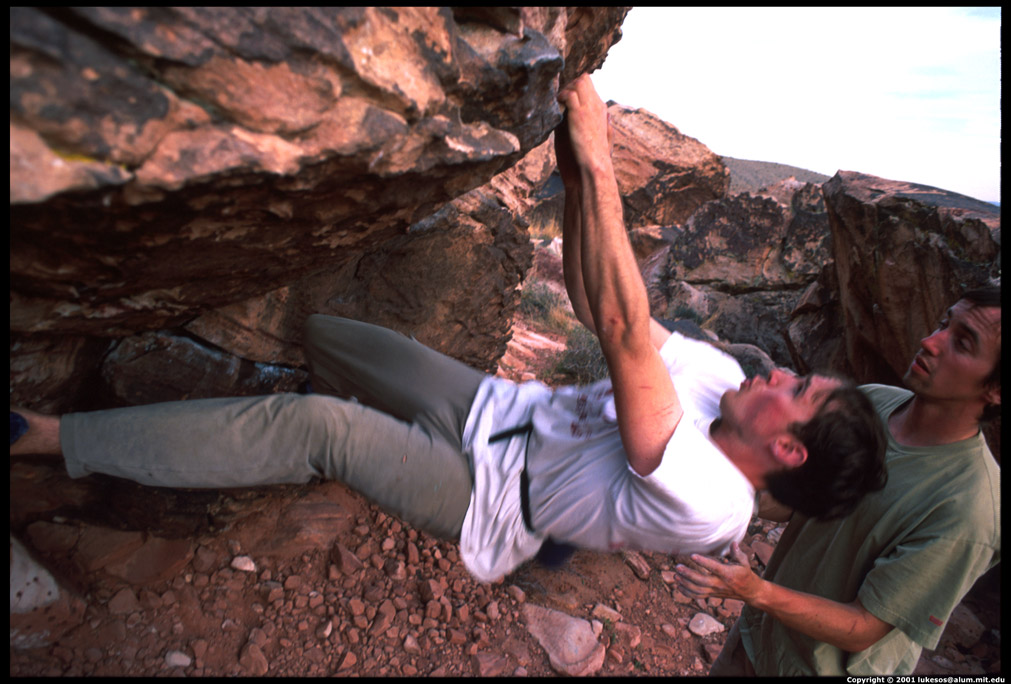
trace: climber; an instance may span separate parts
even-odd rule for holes
[[[747,380],[735,360],[710,345],[669,332],[649,315],[646,292],[623,227],[621,204],[610,158],[606,109],[586,76],[559,92],[567,122],[556,131],[556,150],[566,193],[563,235],[565,279],[577,317],[599,337],[611,377],[589,386],[549,388],[538,382],[518,384],[474,370],[394,331],[346,319],[314,315],[306,323],[305,348],[312,385],[319,394],[195,400],[57,416],[12,410],[12,426],[21,417],[27,430],[11,447],[11,453],[62,453],[71,477],[101,472],[161,487],[230,487],[303,482],[315,477],[340,480],[416,527],[439,537],[459,540],[463,563],[478,580],[495,581],[552,544],[600,550],[631,548],[669,552],[723,553],[746,533],[759,489],[815,517],[845,515],[866,492],[883,485],[883,434],[869,401],[849,383],[827,375],[796,376],[782,368]]]

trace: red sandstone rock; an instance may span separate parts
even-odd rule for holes
[[[675,127],[643,109],[633,109],[612,103],[607,107],[613,132],[612,158],[625,209],[626,226],[639,227],[654,225],[671,226],[684,223],[702,204],[725,196],[729,187],[729,173],[720,158],[699,141],[682,134]]]
[[[188,539],[167,540],[151,536],[147,539],[143,545],[121,560],[105,565],[103,570],[134,585],[146,585],[174,577],[193,557],[193,543]]]
[[[11,14],[11,64],[12,142],[21,159],[50,163],[57,149],[66,168],[62,186],[39,188],[31,183],[40,175],[30,161],[12,167],[11,196],[17,230],[12,242],[12,328],[21,331],[54,331],[114,335],[178,325],[204,311],[274,290],[317,272],[352,265],[366,255],[402,253],[408,227],[508,167],[545,140],[561,116],[555,96],[563,63],[572,77],[601,63],[627,8],[536,8],[480,12],[442,8],[348,8],[238,8],[212,12],[194,8],[83,8],[45,13],[26,7]],[[336,299],[353,294],[332,290]]]

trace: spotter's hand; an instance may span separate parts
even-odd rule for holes
[[[680,564],[676,568],[679,589],[688,596],[695,598],[730,598],[749,602],[758,594],[763,580],[752,571],[746,556],[735,541],[728,559],[721,559],[698,555],[692,555],[691,560],[697,565],[697,570]]]

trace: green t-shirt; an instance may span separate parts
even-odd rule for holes
[[[896,628],[864,652],[849,653],[790,629],[761,611],[746,606],[740,624],[743,645],[759,675],[833,675],[912,674],[923,648],[935,649],[948,617],[975,581],[1000,560],[1000,470],[981,435],[941,447],[909,447],[896,443],[889,433],[887,456],[888,482],[884,489],[866,496],[854,513],[841,520],[822,522],[794,514],[763,576],[779,585],[845,603],[859,598],[865,609]],[[883,385],[862,385],[886,424],[889,416],[913,396],[910,391]]]

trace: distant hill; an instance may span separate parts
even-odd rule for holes
[[[743,192],[755,192],[760,189],[792,176],[801,182],[823,183],[832,177],[800,168],[778,163],[744,160],[721,156],[721,159],[730,171],[731,179],[730,194],[734,195]]]
[[[754,192],[792,176],[800,181],[820,184],[828,180],[832,177],[801,168],[778,163],[736,159],[728,156],[719,157],[730,171],[731,179],[729,194],[733,195],[743,192]],[[978,200],[968,196],[962,196],[972,203],[978,202],[1000,210],[1000,202]],[[960,195],[949,191],[944,191],[954,195]],[[976,210],[985,210],[978,206]]]

